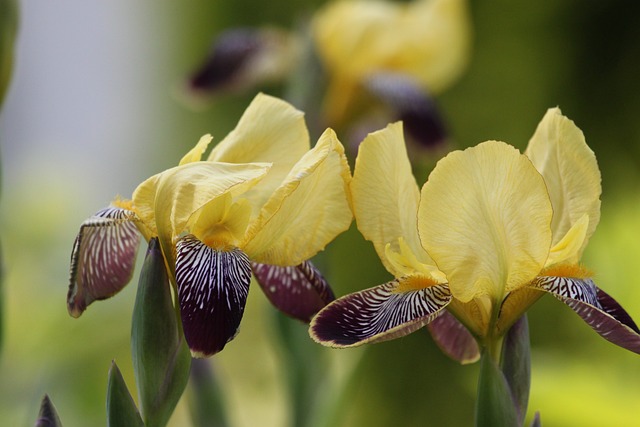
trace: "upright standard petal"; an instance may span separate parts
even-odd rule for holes
[[[70,280],[67,303],[69,313],[74,317],[79,317],[89,304],[96,300],[105,299],[119,292],[131,279],[135,263],[136,253],[140,239],[140,235],[134,223],[135,215],[132,211],[111,206],[103,209],[82,223],[80,230],[75,240],[71,256],[70,275]]]
[[[213,139],[209,133],[200,138],[196,145],[180,160],[179,165],[200,161],[204,152]]]
[[[451,295],[446,284],[437,284],[430,278],[418,276],[410,276],[389,282],[385,284],[341,297],[324,308],[311,322],[310,335],[317,342],[324,345],[338,348],[353,347],[368,343],[380,342],[401,337],[417,330],[435,319],[451,300]]]
[[[208,158],[209,161],[236,163],[248,163],[265,162],[272,163],[272,167],[268,174],[261,182],[260,186],[252,191],[251,198],[257,206],[261,206],[289,172],[293,166],[310,148],[309,136],[304,119],[304,114],[285,101],[260,93],[254,99],[244,113],[234,130],[213,149]]]
[[[366,239],[373,242],[375,249],[387,270],[396,277],[404,275],[407,271],[400,271],[387,256],[388,249],[394,253],[402,253],[401,239],[419,263],[434,264],[421,245],[417,229],[417,215],[420,192],[412,171],[405,147],[401,123],[395,123],[382,130],[369,134],[359,146],[353,177],[350,186],[352,197],[354,214],[358,229]]]
[[[222,350],[226,344],[237,335],[246,303],[251,277],[251,265],[247,255],[237,248],[229,248],[229,250],[216,250],[205,245],[192,235],[187,235],[179,240],[177,244],[176,279],[181,316],[186,340],[194,357],[203,357],[212,355]]]
[[[465,303],[484,294],[495,304],[499,304],[507,293],[530,282],[541,270],[546,260],[551,242],[550,226],[552,210],[544,181],[528,159],[511,146],[497,141],[489,141],[464,151],[453,152],[439,161],[422,190],[418,216],[418,225],[421,242],[440,270],[446,274],[453,297]]]
[[[589,219],[585,240],[574,257],[578,259],[600,220],[601,177],[594,153],[587,145],[582,131],[557,108],[549,109],[538,126],[525,152],[536,168],[543,176],[547,186],[554,212],[552,223],[553,237],[553,245],[557,244],[586,213]]]
[[[241,246],[252,260],[260,263],[283,266],[299,264],[315,255],[340,233],[348,228],[352,220],[348,188],[351,177],[344,150],[333,131],[329,128],[321,137],[316,146],[305,155],[294,167],[281,185],[264,206],[259,216],[249,227],[245,243]]]

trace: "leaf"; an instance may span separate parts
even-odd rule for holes
[[[505,336],[502,349],[501,362],[501,368],[511,392],[516,408],[520,426],[524,421],[527,409],[530,389],[531,375],[530,341],[528,323],[526,315],[524,315],[511,327]]]
[[[145,427],[140,414],[130,393],[119,369],[114,361],[111,366],[108,376],[107,397],[107,427],[114,427],[127,426],[136,427]]]
[[[191,367],[190,391],[188,400],[193,424],[196,427],[227,427],[229,423],[226,415],[223,394],[211,365],[212,361],[209,359],[193,359]]]
[[[476,412],[476,427],[490,427],[497,426],[506,427],[519,426],[517,410],[513,400],[509,386],[505,377],[488,352],[484,351],[481,358],[481,364],[479,381],[477,393]]]
[[[191,360],[189,350],[182,334],[172,302],[170,286],[163,257],[157,239],[151,239],[141,273],[133,315],[131,340],[134,371],[138,388],[139,399],[145,425],[150,427],[166,425],[187,384]]]

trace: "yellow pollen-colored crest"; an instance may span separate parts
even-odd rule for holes
[[[436,280],[429,276],[423,275],[412,275],[398,279],[398,284],[393,293],[399,293],[413,291],[424,289],[439,284]]]
[[[132,200],[128,199],[123,199],[122,197],[118,196],[112,201],[112,205],[118,208],[124,209],[126,210],[133,211],[133,204]]]
[[[564,277],[582,279],[589,278],[593,276],[593,272],[582,265],[578,264],[559,264],[547,268],[542,271],[540,275],[543,276]]]

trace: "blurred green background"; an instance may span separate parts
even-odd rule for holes
[[[43,2],[23,1],[14,78],[0,116],[3,182],[0,221],[5,270],[3,289],[4,342],[0,356],[0,426],[33,426],[42,394],[49,393],[65,426],[104,426],[107,371],[115,358],[132,391],[134,387],[129,338],[135,283],[107,302],[94,304],[78,321],[69,317],[65,307],[70,249],[80,222],[121,193],[126,198],[141,180],[171,165],[206,132],[218,141],[231,130],[255,93],[220,97],[213,106],[194,112],[177,95],[185,75],[198,65],[215,35],[229,27],[276,24],[290,28],[324,2],[280,0],[186,1],[129,2],[120,0],[95,4],[78,0]],[[636,320],[640,320],[640,142],[640,3],[631,1],[588,2],[575,0],[515,2],[502,0],[470,2],[475,42],[470,65],[462,80],[438,99],[457,147],[467,147],[488,139],[501,139],[523,149],[547,108],[557,106],[583,130],[598,159],[603,175],[602,220],[585,253],[584,263],[596,271],[596,283],[616,298]],[[604,341],[564,305],[546,296],[530,310],[533,375],[528,419],[540,409],[544,426],[632,426],[640,424],[640,357]],[[338,426],[471,426],[478,366],[460,366],[440,353],[425,329],[402,339],[352,350],[319,349],[333,361],[327,375],[348,375],[350,365],[360,363],[347,390]],[[272,328],[273,310],[258,289],[251,290],[241,335],[211,361],[223,388],[233,426],[286,426],[287,412],[283,380],[287,367],[279,362],[279,345]],[[373,250],[353,228],[330,245],[322,262],[326,264],[328,277],[338,295],[379,284],[388,279]],[[185,397],[169,425],[190,425]],[[265,92],[280,96],[279,87],[266,87]],[[309,363],[308,370],[322,369]]]

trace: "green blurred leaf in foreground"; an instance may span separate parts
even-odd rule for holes
[[[145,427],[138,410],[128,389],[120,371],[115,362],[113,362],[109,371],[107,393],[107,427],[114,427],[127,426],[136,427]]]

